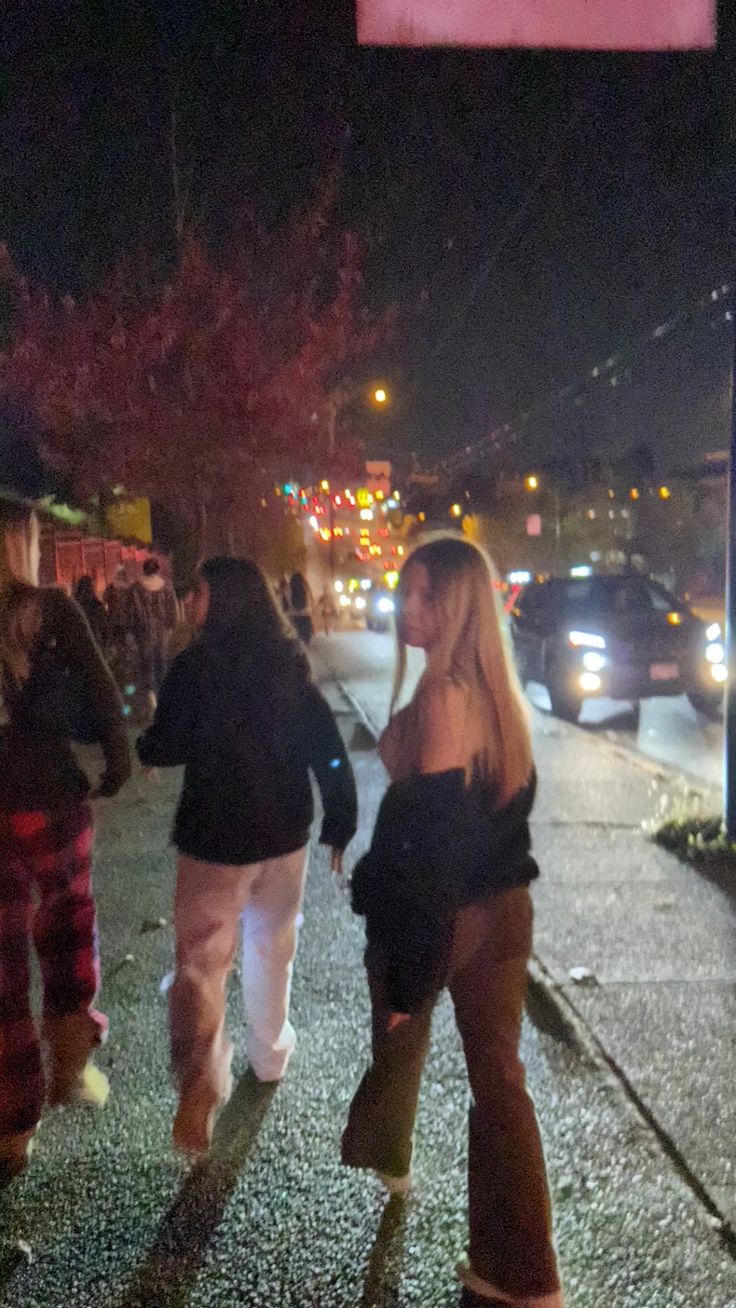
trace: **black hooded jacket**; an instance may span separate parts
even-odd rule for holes
[[[182,853],[204,861],[233,865],[257,862],[296,851],[307,842],[314,813],[310,771],[314,773],[321,793],[324,813],[320,842],[344,850],[355,832],[357,803],[353,772],[333,714],[316,685],[307,677],[286,702],[273,707],[249,651],[220,648],[200,637],[175,660],[163,684],[154,723],[138,741],[138,755],[145,766],[185,766],[184,783],[174,823],[173,842]]]

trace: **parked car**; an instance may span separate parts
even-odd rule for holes
[[[547,687],[554,714],[575,722],[586,698],[604,696],[638,703],[640,699],[686,693],[696,710],[714,718],[721,710],[726,670],[721,624],[698,619],[687,606],[654,581],[637,573],[548,580],[525,587],[510,614],[513,646],[522,683],[534,681]]]

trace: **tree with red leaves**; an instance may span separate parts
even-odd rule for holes
[[[0,357],[0,391],[34,407],[48,435],[46,455],[67,476],[83,499],[123,486],[132,495],[145,495],[185,518],[196,533],[200,550],[247,548],[256,516],[269,505],[276,471],[343,464],[357,453],[340,436],[337,414],[364,362],[390,332],[393,312],[372,319],[362,308],[362,258],[359,242],[350,232],[334,236],[329,229],[329,197],[324,196],[273,234],[253,229],[248,239],[217,262],[191,234],[182,244],[172,277],[152,293],[135,292],[121,270],[107,285],[78,304],[69,298],[58,304],[18,275],[6,250],[0,258],[0,278],[12,302],[10,337]]]

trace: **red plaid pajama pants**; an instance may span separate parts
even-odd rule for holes
[[[92,1007],[100,983],[95,908],[91,885],[91,858],[94,835],[90,805],[82,804],[61,812],[0,814],[0,1138],[34,1129],[40,1119],[46,1092],[39,1036],[31,1009],[30,982],[31,942],[35,945],[43,984],[44,1033],[49,1047],[49,1074],[52,1084],[68,1085],[82,1070],[94,1046],[104,1037],[108,1021]]]

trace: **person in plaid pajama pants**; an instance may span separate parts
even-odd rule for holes
[[[95,905],[91,885],[93,826],[89,781],[72,755],[68,684],[72,676],[105,757],[105,770],[95,794],[113,796],[131,773],[121,698],[80,609],[60,591],[37,588],[38,539],[36,519],[25,507],[0,505],[0,1185],[23,1171],[45,1101],[51,1106],[72,1102],[105,1103],[109,1086],[91,1057],[106,1033],[107,1021],[93,1006],[99,982]],[[31,949],[35,946],[43,983],[43,1023],[39,1033],[31,1010],[30,981]],[[44,1074],[41,1034],[49,1051]]]
[[[92,811],[86,803],[52,816],[40,812],[0,814],[0,1138],[31,1136],[40,1118],[46,1094],[39,1036],[30,1007],[30,942],[35,944],[43,982],[43,1029],[49,1048],[48,1099],[52,1106],[85,1094],[79,1081],[92,1049],[104,1039],[108,1021],[92,1007],[99,983],[95,906],[91,890]]]

